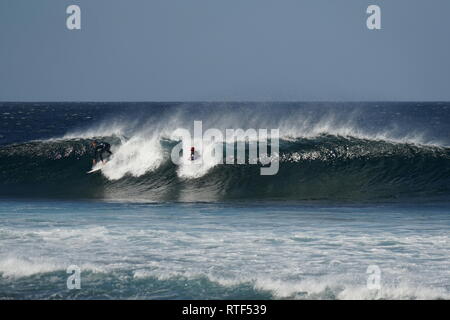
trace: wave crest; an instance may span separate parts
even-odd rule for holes
[[[6,146],[0,149],[0,161],[1,175],[0,190],[2,194],[74,197],[130,200],[135,201],[217,201],[231,199],[340,200],[346,201],[387,200],[418,196],[443,197],[447,199],[450,194],[450,149],[442,147],[424,146],[328,135],[324,135],[310,139],[280,140],[280,170],[276,176],[260,176],[260,165],[231,165],[208,163],[200,166],[192,165],[176,166],[170,159],[170,151],[178,142],[160,138],[144,139],[137,137],[126,139],[115,137],[104,138],[112,143],[113,156],[99,175],[87,175],[91,162],[92,154],[89,146],[90,140],[82,139],[65,139],[53,141],[40,141]]]

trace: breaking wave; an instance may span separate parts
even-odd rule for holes
[[[450,147],[420,144],[382,139],[323,133],[308,137],[283,137],[280,142],[279,154],[271,155],[279,161],[280,168],[277,174],[272,176],[260,176],[261,165],[243,164],[228,165],[213,163],[175,165],[170,158],[171,149],[179,142],[160,135],[145,138],[139,135],[128,138],[117,135],[102,137],[73,137],[8,145],[0,148],[0,195],[108,199],[142,201],[218,201],[234,199],[293,200],[331,200],[354,201],[392,200],[420,196],[420,198],[439,197],[447,199],[450,194]],[[114,155],[99,174],[85,174],[91,168],[92,154],[89,145],[93,138],[111,142]]]

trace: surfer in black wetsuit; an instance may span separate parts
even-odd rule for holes
[[[93,162],[94,166],[96,164],[98,157],[104,164],[105,162],[103,158],[103,153],[107,153],[110,155],[112,155],[112,151],[111,153],[110,148],[111,147],[109,143],[103,142],[97,143],[97,141],[93,141],[91,144],[95,151]]]

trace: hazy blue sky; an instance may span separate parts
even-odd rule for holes
[[[450,0],[173,0],[0,0],[0,101],[118,100],[123,101],[244,100],[450,100]],[[66,29],[66,7],[76,3],[82,8],[82,31],[70,31]],[[366,8],[371,4],[378,4],[382,10],[382,31],[369,31],[366,27]]]

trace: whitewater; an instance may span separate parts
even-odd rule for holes
[[[1,299],[308,299],[450,299],[450,238],[450,103],[208,103],[0,103],[0,292]],[[171,136],[180,127],[193,132],[194,121],[202,121],[204,129],[280,129],[279,152],[268,155],[280,163],[279,172],[273,176],[260,176],[261,165],[248,163],[229,165],[212,161],[194,165],[172,163],[170,154],[180,141]],[[88,175],[93,155],[90,144],[94,139],[110,142],[113,155],[100,173]],[[81,271],[81,290],[69,290],[66,285],[68,266],[77,265]],[[371,265],[381,270],[380,289],[370,289],[367,284]],[[219,145],[224,150],[234,143],[225,139],[205,146],[203,152],[209,152]]]
[[[284,105],[276,106],[239,104],[235,105],[181,104],[163,105],[128,105],[125,109],[120,104],[102,106],[109,112],[98,112],[96,120],[87,107],[73,111],[67,120],[90,119],[47,138],[33,139],[5,144],[0,150],[0,164],[5,168],[1,175],[0,191],[12,196],[36,194],[40,196],[57,196],[65,198],[94,198],[139,201],[217,201],[233,199],[249,199],[369,201],[416,198],[449,198],[450,153],[448,134],[445,130],[445,120],[438,117],[447,107],[433,106],[434,116],[419,114],[410,120],[410,114],[419,113],[421,106],[398,105],[394,111],[384,106]],[[193,131],[194,120],[203,122],[203,129],[215,128],[224,132],[228,129],[278,129],[280,133],[279,151],[269,154],[269,161],[277,161],[281,167],[273,177],[260,177],[261,165],[250,164],[262,159],[249,159],[249,141],[237,141],[246,144],[247,158],[245,164],[225,165],[228,149],[235,150],[237,145],[227,140],[204,143],[202,161],[184,161],[178,165],[172,162],[171,153],[181,142],[173,138],[173,133],[180,128]],[[98,176],[87,177],[83,174],[89,170],[93,153],[89,144],[95,140],[110,142],[114,154]],[[223,162],[208,156],[216,147],[223,148]],[[427,116],[433,123],[429,125],[423,123],[423,116]],[[6,118],[11,118],[11,112],[5,112]]]

